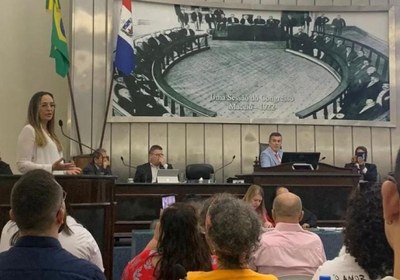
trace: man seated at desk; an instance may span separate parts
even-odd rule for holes
[[[101,148],[99,148],[94,151],[92,155],[92,162],[91,162],[82,170],[83,174],[90,175],[112,175],[111,169],[110,167],[109,158],[105,149]]]
[[[163,153],[162,147],[158,145],[152,145],[148,153],[149,157],[149,162],[138,166],[137,167],[134,179],[134,182],[138,182],[155,183],[157,179],[157,174],[159,169],[173,169],[172,165],[167,163]]]
[[[260,159],[260,163],[261,167],[270,167],[278,165],[280,166],[283,153],[282,148],[281,150],[282,139],[282,135],[278,132],[272,132],[269,137],[269,146],[265,150],[261,152]]]
[[[351,163],[347,163],[344,168],[350,168],[357,171],[361,176],[360,180],[367,181],[377,181],[377,168],[375,164],[369,163],[366,162],[368,153],[367,148],[363,146],[358,146],[355,150],[355,155],[351,158]]]

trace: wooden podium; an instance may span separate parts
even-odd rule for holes
[[[113,258],[114,207],[114,189],[116,177],[112,176],[56,176],[56,179],[68,194],[66,199],[72,209],[71,215],[75,218],[89,230],[98,244],[102,254],[105,273],[107,279],[112,279]],[[9,219],[10,199],[11,190],[16,181],[20,178],[20,175],[0,175],[0,227],[2,228]]]
[[[300,196],[303,202],[303,206],[317,215],[319,225],[326,226],[341,226],[343,222],[344,217],[347,206],[347,199],[352,189],[358,185],[360,175],[352,170],[333,166],[321,162],[316,170],[293,170],[292,163],[286,163],[277,166],[266,168],[255,166],[252,174],[235,175],[240,179],[242,179],[247,183],[259,184],[263,187],[265,195],[265,201],[267,209],[271,209],[276,187],[281,186],[289,187],[290,191]]]

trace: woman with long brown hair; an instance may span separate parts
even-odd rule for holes
[[[243,201],[251,205],[258,215],[263,226],[269,228],[274,227],[273,221],[274,220],[269,217],[265,207],[264,198],[264,192],[262,188],[258,185],[252,184],[248,189],[246,193],[243,198]]]

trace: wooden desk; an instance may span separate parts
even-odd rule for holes
[[[56,179],[68,194],[67,201],[71,206],[73,211],[72,215],[90,231],[98,244],[101,251],[107,279],[112,279],[113,257],[114,208],[114,187],[116,177],[110,176],[56,176]],[[20,177],[20,175],[14,175],[10,176],[4,175],[0,175],[0,227],[2,228],[9,219],[8,212],[10,208],[10,196],[13,185]]]
[[[352,189],[358,185],[360,175],[352,170],[333,166],[328,164],[320,163],[317,170],[293,170],[291,162],[268,168],[255,167],[253,174],[247,174],[237,175],[238,178],[244,179],[246,183],[252,183],[262,185],[265,193],[265,201],[267,209],[271,209],[272,205],[272,201],[275,196],[275,190],[276,186],[285,186],[289,188],[291,192],[295,193],[302,198],[303,206],[317,215],[319,225],[328,226],[341,226],[343,222],[344,217],[347,206],[347,199]]]

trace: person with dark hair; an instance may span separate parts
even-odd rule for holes
[[[110,167],[109,158],[106,150],[102,148],[98,148],[93,152],[92,157],[92,162],[88,163],[86,166],[83,170],[83,174],[90,175],[112,175],[111,169]]]
[[[239,279],[243,280],[250,279],[278,280],[274,275],[263,275],[253,271],[248,268],[249,260],[251,254],[257,248],[261,231],[261,223],[255,212],[244,202],[229,194],[223,194],[218,194],[213,198],[207,211],[206,220],[206,237],[218,260],[218,269],[208,272],[200,271],[188,273],[187,280],[194,280],[235,279]]]
[[[63,157],[62,146],[54,130],[55,106],[54,98],[51,93],[42,91],[34,94],[30,100],[28,111],[28,124],[24,126],[18,137],[17,144],[17,151],[16,162],[18,170],[23,174],[34,169],[42,169],[50,172],[54,171],[58,174],[76,175],[81,173],[81,169],[73,163],[65,163]]]
[[[191,14],[191,19],[195,26],[197,31],[199,31],[201,30],[201,26],[203,18],[203,14],[200,12],[199,8],[195,8],[195,9]]]
[[[176,279],[174,269],[177,264],[181,265],[186,271],[195,270],[203,270],[207,271],[211,269],[211,257],[208,249],[203,241],[199,230],[197,213],[194,207],[185,203],[175,203],[164,210],[161,216],[158,241],[156,250],[146,249],[130,261],[125,268],[121,279],[126,280],[169,279]]]
[[[346,221],[344,231],[344,247],[338,257],[325,263],[319,267],[312,280],[318,280],[320,275],[329,275],[334,279],[363,279],[367,280],[371,279],[380,279],[384,276],[392,272],[393,260],[393,253],[385,237],[382,203],[380,192],[380,188],[375,185],[375,183],[370,182],[361,185],[352,192],[347,204]]]
[[[264,192],[262,188],[258,185],[252,184],[248,189],[245,194],[243,198],[243,201],[251,205],[252,207],[258,215],[263,226],[267,228],[271,228],[274,227],[273,220],[269,217],[265,207],[264,198]]]
[[[342,34],[343,29],[346,25],[345,19],[341,18],[341,15],[337,15],[337,17],[332,20],[332,25],[334,30],[333,34],[341,36]]]
[[[261,152],[260,159],[260,163],[261,167],[270,167],[278,165],[280,166],[283,153],[282,148],[281,150],[282,139],[282,135],[278,132],[274,132],[269,135],[269,145],[265,150]]]
[[[162,147],[158,145],[154,145],[149,149],[148,156],[149,160],[147,163],[137,166],[136,172],[134,178],[134,182],[156,183],[157,177],[157,173],[159,169],[173,169],[172,165],[167,163],[163,151]]]
[[[364,146],[357,146],[354,152],[354,156],[352,157],[351,162],[346,164],[344,168],[348,168],[352,169],[360,174],[361,176],[360,180],[376,182],[378,177],[377,172],[377,167],[376,165],[371,163],[367,163],[368,149]]]
[[[397,154],[393,176],[389,176],[387,180],[384,181],[381,188],[383,208],[383,214],[385,222],[384,225],[386,238],[390,246],[393,250],[394,254],[393,277],[387,276],[381,280],[393,280],[400,279],[400,237],[399,239],[400,231],[400,161],[400,148]],[[384,257],[392,259],[392,257],[387,255]]]
[[[58,239],[62,247],[73,255],[81,259],[85,259],[98,266],[100,270],[104,271],[103,262],[101,252],[96,241],[87,229],[66,212],[63,225],[59,229]],[[10,220],[6,224],[1,232],[0,245],[0,253],[8,250],[16,244],[20,236],[20,231],[15,221]]]
[[[325,251],[320,237],[316,234],[302,228],[299,223],[303,215],[301,198],[291,192],[287,192],[279,195],[274,199],[272,213],[273,218],[275,222],[275,228],[262,234],[261,239],[261,244],[252,257],[250,264],[253,269],[261,273],[271,273],[279,277],[295,275],[307,275],[312,276],[320,265],[326,261]]]
[[[326,23],[330,22],[329,21],[329,18],[324,15],[326,14],[322,13],[315,19],[314,27],[314,31],[325,33],[325,29]]]
[[[52,174],[40,169],[36,169],[28,172],[17,181],[12,189],[10,199],[11,205],[10,216],[13,221],[15,221],[20,231],[20,236],[14,246],[7,251],[0,254],[0,279],[5,280],[34,279],[32,280],[53,279],[74,279],[78,280],[89,279],[93,280],[98,279],[105,280],[105,276],[97,266],[86,260],[77,258],[63,248],[58,240],[58,233],[65,220],[66,210],[65,202],[66,194],[61,187],[55,180]]]
[[[0,158],[0,175],[13,175],[13,173],[10,167],[6,162],[2,161],[1,156]]]

